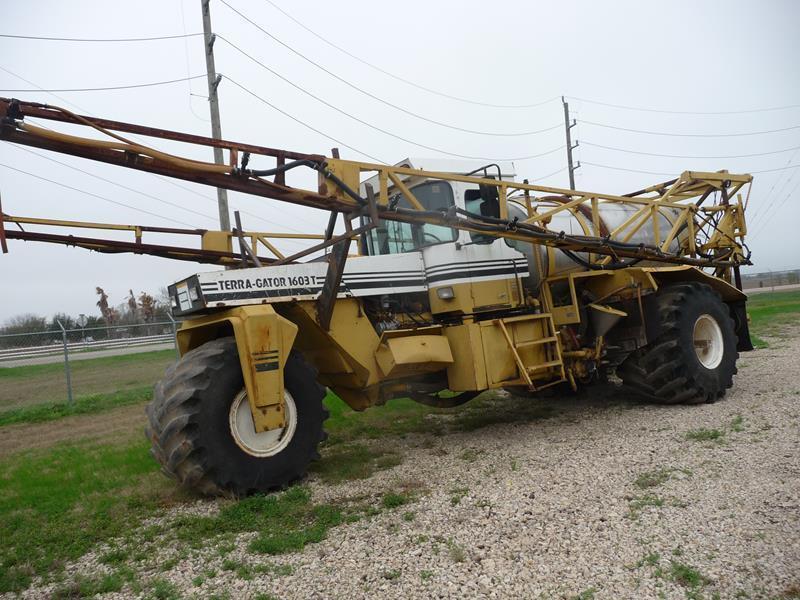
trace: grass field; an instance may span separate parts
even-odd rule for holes
[[[70,364],[74,398],[80,398],[124,392],[153,386],[175,359],[174,350],[157,351],[73,361]],[[4,368],[0,367],[0,411],[34,405],[65,402],[67,395],[63,362],[49,364]]]
[[[750,324],[753,341],[758,348],[767,346],[762,337],[769,336],[775,336],[780,337],[787,325],[800,322],[800,290],[778,292],[767,292],[751,295],[748,300],[748,312],[750,316]]]
[[[19,448],[0,457],[0,593],[24,590],[38,575],[58,583],[56,597],[85,597],[123,589],[144,591],[155,597],[176,597],[176,591],[167,589],[157,578],[142,582],[130,567],[131,562],[145,566],[159,544],[169,541],[186,553],[209,541],[223,545],[238,532],[256,531],[250,551],[264,556],[289,552],[324,538],[329,528],[413,501],[414,490],[397,489],[377,504],[358,502],[346,504],[318,503],[302,485],[281,494],[227,502],[216,516],[183,517],[144,528],[144,539],[130,533],[175,505],[194,500],[160,473],[141,434],[144,418],[141,408],[150,395],[149,390],[173,356],[170,351],[83,361],[75,364],[100,391],[115,390],[80,399],[71,410],[60,404],[15,410],[20,401],[0,404],[10,409],[0,413],[0,435],[19,442]],[[528,421],[552,417],[557,405],[533,403],[523,399],[500,399],[489,394],[455,410],[439,411],[405,400],[391,401],[384,407],[356,414],[334,395],[325,398],[332,414],[325,426],[331,435],[312,471],[325,482],[367,478],[377,470],[389,468],[402,461],[402,437],[417,432],[471,431],[494,423]],[[800,291],[757,294],[749,302],[753,336],[780,337],[791,323],[800,323]],[[25,391],[49,385],[49,378],[61,384],[60,364],[0,370],[0,387]],[[67,578],[63,566],[103,543],[111,543],[99,559],[110,571],[100,577],[87,574]],[[117,412],[126,419],[112,438],[99,431],[70,438],[67,434]],[[29,440],[43,438],[56,429],[59,433],[53,446],[30,445]],[[57,393],[42,398],[52,401],[61,397]]]

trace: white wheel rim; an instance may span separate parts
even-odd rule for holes
[[[284,450],[293,437],[297,426],[297,412],[294,400],[288,390],[284,390],[286,427],[257,433],[254,424],[246,390],[242,390],[236,397],[230,407],[229,420],[231,434],[236,443],[243,451],[252,456],[259,457],[268,457],[273,456]]]
[[[723,337],[721,329],[716,319],[708,314],[703,314],[696,320],[693,331],[693,344],[696,355],[700,363],[707,369],[714,369],[720,364],[723,356],[724,348]]]

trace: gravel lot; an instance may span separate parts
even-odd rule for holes
[[[251,534],[240,536],[228,559],[252,565],[270,563],[275,572],[245,579],[222,569],[218,548],[206,548],[181,559],[165,573],[139,573],[142,579],[155,574],[175,584],[186,597],[206,597],[227,592],[229,597],[326,598],[517,598],[800,598],[800,335],[771,340],[770,348],[742,355],[735,387],[723,402],[695,407],[658,407],[638,405],[611,388],[572,398],[542,401],[556,408],[553,416],[524,423],[493,425],[469,432],[440,436],[411,434],[404,440],[380,440],[401,448],[403,463],[365,479],[330,486],[312,478],[309,483],[315,503],[361,497],[379,499],[386,490],[407,489],[416,499],[403,507],[331,529],[326,540],[294,554],[266,557],[245,550]],[[102,568],[91,553],[67,570],[87,574]],[[176,509],[170,517],[182,512],[214,512],[217,502],[199,502]],[[220,573],[198,586],[191,579],[212,566]],[[33,588],[23,597],[47,597],[52,588]],[[127,594],[108,594],[106,598],[125,598]],[[167,547],[164,559],[175,552]]]

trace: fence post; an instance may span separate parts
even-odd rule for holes
[[[60,320],[56,321],[61,329],[63,345],[66,380],[68,397],[68,402],[71,407],[73,404],[73,394],[71,380],[71,373],[69,359],[68,343],[66,330]]]
[[[181,359],[180,358],[180,353],[177,340],[177,323],[171,314],[171,312],[166,312],[167,316],[171,322],[173,333],[173,342],[177,360]]]

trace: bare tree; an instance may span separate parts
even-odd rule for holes
[[[136,298],[132,290],[133,289],[129,289],[129,297],[127,298],[127,302],[128,308],[134,320],[136,319],[137,313],[137,305]]]
[[[154,297],[146,292],[142,291],[139,297],[139,306],[140,304],[143,320],[147,323],[151,322],[154,320],[157,308],[157,303]]]
[[[108,296],[101,287],[96,287],[96,293],[100,296],[100,300],[96,304],[100,309],[103,316],[107,324],[105,325],[112,326],[118,314],[117,311],[110,307],[108,301]]]

